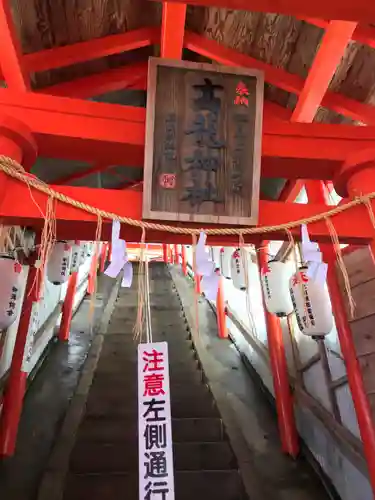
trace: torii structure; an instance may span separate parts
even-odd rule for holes
[[[190,4],[256,11],[286,13],[305,19],[325,29],[325,34],[306,80],[185,30],[186,0],[163,1],[162,28],[144,28],[123,34],[25,55],[21,53],[7,0],[0,0],[0,28],[2,43],[0,59],[1,71],[8,88],[0,90],[0,154],[16,161],[29,171],[38,155],[93,163],[90,172],[98,172],[127,158],[132,165],[143,166],[145,139],[145,109],[92,102],[85,99],[123,87],[146,89],[147,64],[139,63],[50,87],[38,92],[31,91],[30,73],[56,68],[160,43],[162,58],[181,59],[183,47],[225,65],[256,68],[263,71],[267,82],[298,96],[298,102],[293,112],[272,103],[265,102],[261,170],[262,177],[282,177],[288,180],[279,201],[259,201],[259,226],[275,226],[327,212],[322,182],[332,181],[338,193],[348,200],[375,192],[375,108],[328,90],[331,79],[349,41],[353,39],[375,47],[375,28],[367,24],[375,21],[375,3],[364,0],[346,3],[335,0],[316,0],[310,3],[293,0],[189,0]],[[370,479],[375,492],[375,431],[349,326],[335,272],[335,254],[326,220],[309,223],[310,238],[320,243],[326,260],[330,263],[328,282],[332,305],[369,470]],[[283,448],[293,455],[296,451],[296,436],[279,320],[266,312],[270,350]],[[39,231],[45,223],[35,202],[44,210],[49,197],[35,190],[32,200],[28,185],[1,172],[0,217],[4,224],[29,226]],[[19,366],[31,313],[31,303],[38,297],[26,294],[11,372],[12,394],[4,404],[1,444],[1,452],[7,454],[14,445],[25,383],[19,376]],[[119,190],[95,189],[63,185],[63,179],[53,190],[102,210],[139,221],[142,217],[142,192],[130,189]],[[365,203],[334,216],[333,222],[340,242],[374,247],[375,229]],[[57,201],[57,238],[91,240],[95,238],[97,216]],[[353,126],[312,123],[319,105],[336,111],[368,126]],[[153,229],[146,231],[146,241],[167,244],[191,244],[191,236]],[[281,230],[266,234],[244,235],[246,242],[258,244],[265,239],[287,239],[285,231]],[[142,230],[138,226],[122,225],[122,237],[129,241],[140,241]],[[234,235],[208,236],[210,245],[237,245],[238,237]],[[292,203],[304,183],[310,200],[306,205]],[[110,238],[111,220],[103,219],[102,239],[106,241]],[[30,272],[28,282],[28,291],[36,273]],[[297,240],[300,234],[297,227],[292,231]]]

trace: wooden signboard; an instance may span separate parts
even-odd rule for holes
[[[256,225],[258,216],[264,79],[259,71],[197,63],[151,58],[149,63],[145,156],[143,208],[143,219],[198,222],[237,225]]]

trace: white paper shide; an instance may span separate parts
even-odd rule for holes
[[[138,425],[139,447],[139,500],[175,500],[174,490],[173,456],[172,447],[171,417],[168,346],[166,342],[157,343],[139,344],[138,349]]]

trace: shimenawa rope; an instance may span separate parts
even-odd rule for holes
[[[368,201],[375,198],[375,191],[364,196],[357,197],[348,202],[321,213],[316,214],[312,216],[278,225],[268,226],[263,226],[240,228],[215,228],[199,229],[188,227],[179,227],[151,222],[143,221],[121,216],[114,213],[102,210],[72,198],[52,189],[51,187],[35,177],[25,173],[23,167],[15,161],[5,156],[0,155],[0,170],[8,175],[49,196],[56,200],[104,219],[117,220],[124,224],[148,230],[153,230],[164,231],[176,234],[194,234],[198,235],[202,230],[208,235],[242,235],[270,233],[295,228],[303,224],[307,224],[317,222],[339,214],[359,205],[364,204],[368,206]]]

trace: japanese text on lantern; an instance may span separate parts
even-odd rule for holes
[[[301,331],[310,326],[315,326],[315,319],[312,308],[311,302],[308,291],[308,286],[309,278],[305,272],[300,272],[292,277],[290,290],[291,298],[296,317],[297,322],[298,326]],[[300,311],[297,305],[296,297],[294,288],[298,289],[300,286],[300,292],[303,298],[303,311]],[[301,312],[303,313],[301,317]]]
[[[138,348],[138,385],[139,425],[139,500],[174,500],[173,466],[169,378],[168,353],[167,344],[164,342],[151,344],[140,344]]]

